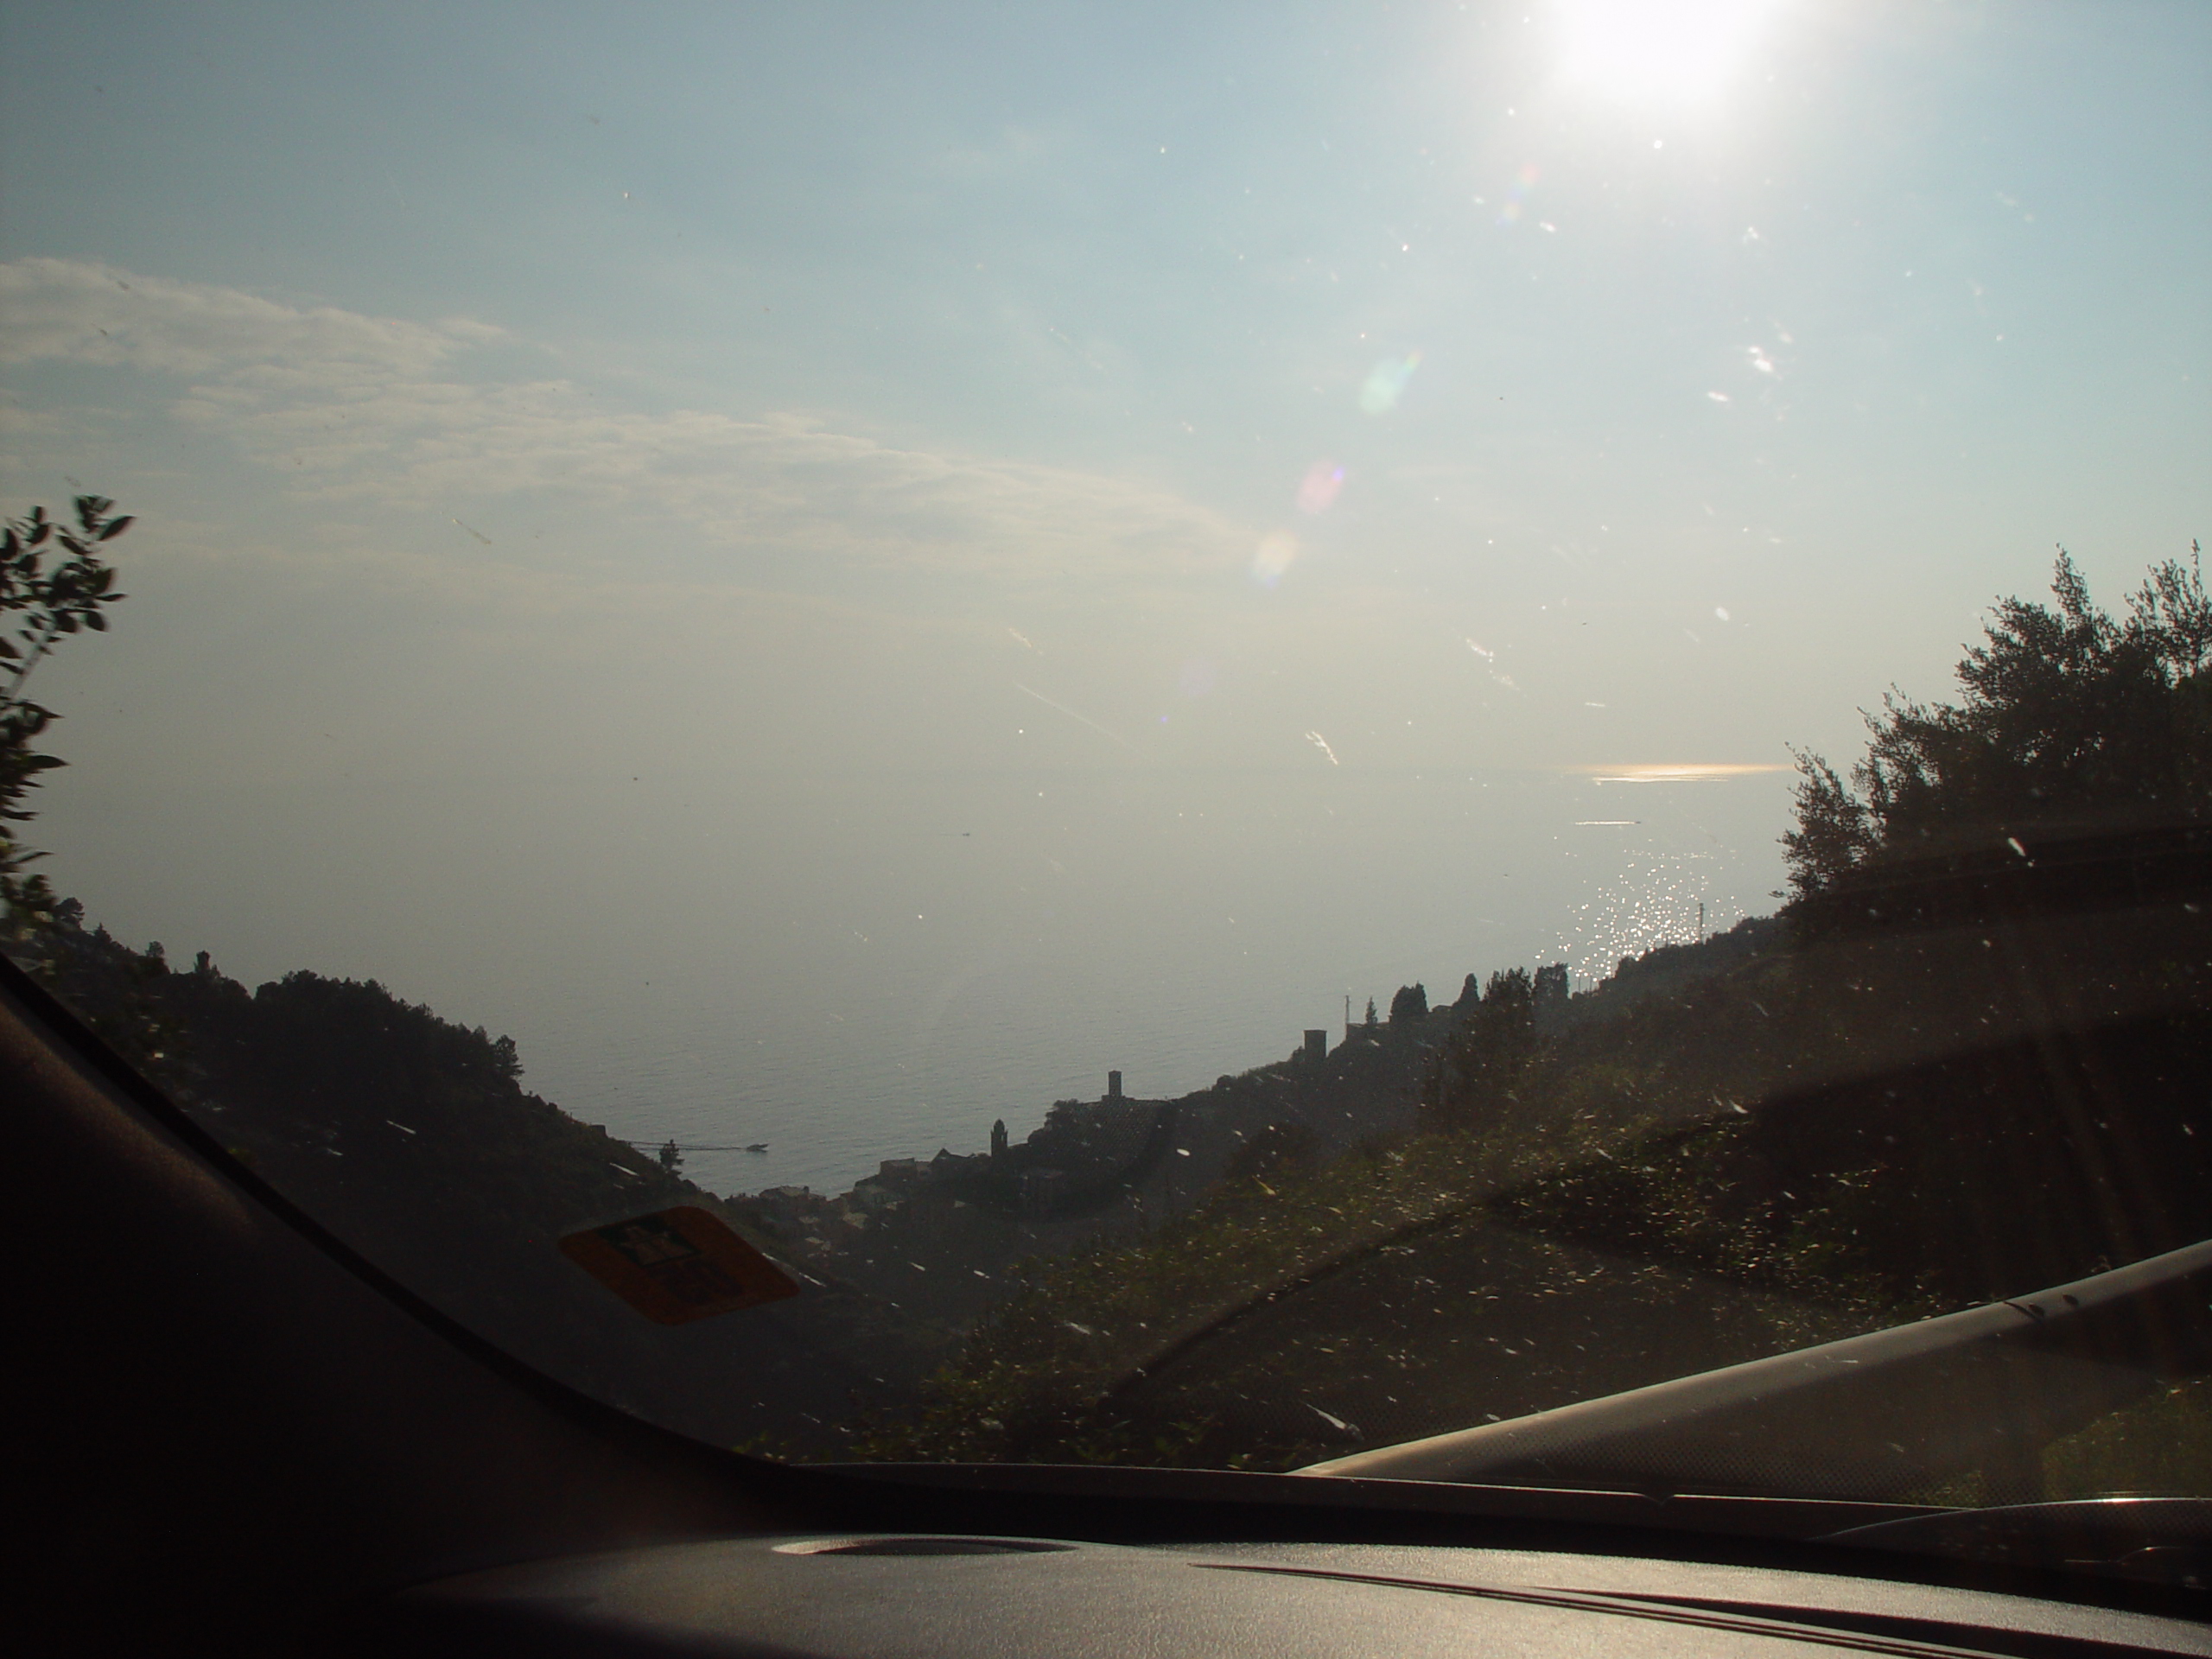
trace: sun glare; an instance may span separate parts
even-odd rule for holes
[[[1683,105],[1707,100],[1720,91],[1737,69],[1774,6],[1774,0],[1561,0],[1559,9],[1562,74],[1567,80],[1610,96],[1642,102]]]

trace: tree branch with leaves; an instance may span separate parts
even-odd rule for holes
[[[1783,839],[1794,898],[1808,899],[1866,863],[1961,835],[2002,836],[2027,827],[2127,821],[2202,821],[2212,817],[2212,601],[2201,571],[2201,550],[2192,543],[2191,557],[2154,566],[2119,619],[2098,609],[2077,567],[2062,548],[2051,582],[2056,607],[2008,597],[1995,607],[1980,645],[1968,647],[1955,672],[1964,694],[1957,703],[1923,703],[1891,691],[1878,715],[1866,715],[1870,745],[1847,778],[1819,754],[1799,751],[1795,827]]]
[[[41,774],[66,764],[34,746],[57,717],[54,711],[28,699],[24,690],[38,665],[69,635],[107,629],[106,608],[126,596],[114,587],[116,572],[104,559],[104,547],[130,527],[132,517],[112,515],[113,501],[86,494],[74,499],[74,527],[49,518],[42,506],[0,525],[0,672],[6,679],[0,690],[0,916],[11,936],[52,923],[58,901],[41,875],[23,876],[24,867],[42,855],[22,846],[13,828],[35,816],[23,801]]]

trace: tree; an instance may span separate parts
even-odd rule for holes
[[[62,905],[41,875],[22,876],[24,868],[41,855],[22,846],[12,828],[35,816],[22,802],[41,774],[66,763],[33,747],[57,715],[24,696],[24,689],[33,672],[63,637],[108,626],[103,608],[125,597],[113,588],[114,571],[103,559],[100,549],[130,527],[131,517],[111,517],[112,501],[88,494],[75,499],[76,528],[67,528],[48,518],[43,506],[0,526],[0,673],[8,677],[0,694],[0,908],[12,933],[54,926]]]
[[[657,1156],[660,1166],[669,1174],[674,1175],[680,1172],[684,1161],[683,1153],[672,1138],[658,1150]]]
[[[1532,1014],[1535,1020],[1543,1021],[1563,1011],[1570,999],[1570,981],[1568,963],[1560,963],[1539,967],[1534,977],[1532,990]]]
[[[1370,1027],[1376,1027],[1378,1020],[1377,1007],[1371,996],[1367,1001],[1363,1023]]]
[[[2051,584],[2056,607],[2006,598],[1956,669],[1964,696],[1957,704],[1923,704],[1891,691],[1879,714],[1867,715],[1869,749],[1847,779],[1818,753],[1799,751],[1795,828],[1783,837],[1794,898],[1809,898],[1867,861],[1955,836],[2125,819],[2212,818],[2212,603],[2201,575],[2201,551],[2192,543],[2192,559],[2155,566],[2118,621],[2093,605],[2085,580],[2062,549]]]
[[[1422,1116],[1430,1128],[1451,1129],[1471,1128],[1495,1113],[1508,1099],[1537,1049],[1535,988],[1528,970],[1517,968],[1491,974],[1481,997],[1433,1062],[1421,1094]]]
[[[1389,1012],[1389,1020],[1394,1026],[1404,1022],[1414,1022],[1426,1019],[1429,1011],[1427,994],[1423,984],[1417,982],[1411,986],[1401,988],[1394,995]]]

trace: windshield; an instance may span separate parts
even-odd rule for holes
[[[2103,1307],[2114,1273],[2211,1239],[2212,615],[2193,540],[2211,522],[2212,16],[2198,7],[1478,0],[1406,6],[0,8],[14,85],[0,114],[0,830],[8,951],[262,1178],[430,1301],[567,1382],[714,1444],[804,1462],[1113,1463],[1287,1471],[1536,1414],[2006,1301]],[[1804,1417],[1771,1419],[1750,1462],[1464,1457],[1443,1478],[1968,1507],[2139,1493],[2212,1497],[2212,1393],[2199,1296],[2148,1335],[2051,1336],[1997,1405],[1957,1402],[1897,1459],[1830,1458]]]

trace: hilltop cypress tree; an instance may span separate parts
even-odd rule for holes
[[[1389,1017],[1392,1025],[1424,1020],[1429,1012],[1428,1003],[1424,984],[1417,982],[1411,986],[1401,988],[1393,997]]]
[[[1540,1022],[1548,1020],[1565,1009],[1570,995],[1569,972],[1567,963],[1560,963],[1538,968],[1535,976],[1532,988],[1532,1007],[1534,1018]]]

